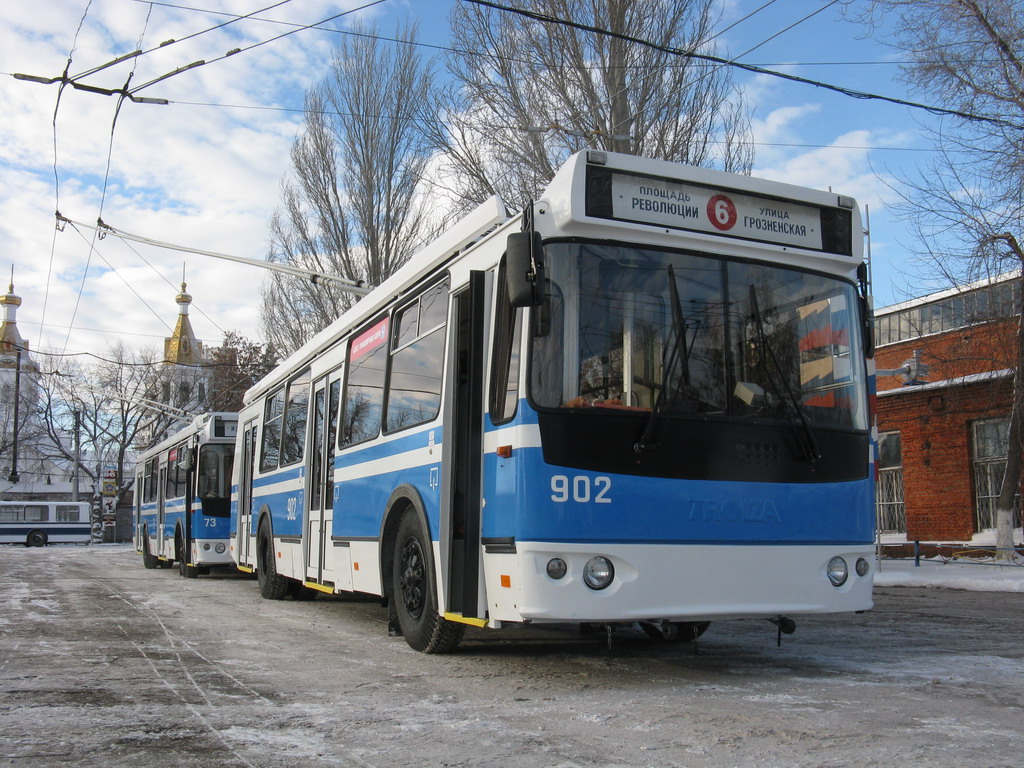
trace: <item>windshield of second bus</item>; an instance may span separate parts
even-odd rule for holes
[[[230,482],[231,478],[234,448],[234,444],[214,444],[200,446],[197,479],[197,494],[202,499],[226,499],[230,497]]]
[[[534,309],[531,332],[531,395],[539,407],[656,411],[670,415],[794,421],[816,426],[867,429],[863,355],[859,334],[857,296],[853,285],[827,276],[762,264],[732,262],[704,255],[595,244],[553,244],[545,248],[548,281],[544,306]]]

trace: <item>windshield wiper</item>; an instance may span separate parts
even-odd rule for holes
[[[683,315],[682,307],[672,265],[668,264],[667,269],[674,333],[674,339],[667,353],[659,392],[640,438],[634,445],[634,451],[639,454],[653,446],[653,434],[657,415],[666,400],[675,401],[684,387],[691,387],[690,375],[689,352],[686,342],[688,325]],[[671,398],[665,398],[666,392],[669,388],[672,374],[679,359],[683,362],[681,373],[671,391]]]
[[[751,310],[755,323],[759,345],[774,366],[777,377],[772,375],[768,365],[762,364],[766,382],[780,400],[783,398],[780,389],[784,389],[788,400],[798,416],[801,428],[797,435],[806,460],[813,463],[821,457],[819,445],[801,404],[793,391],[785,374],[765,333],[763,317],[759,308],[755,287],[751,284],[749,288]]]

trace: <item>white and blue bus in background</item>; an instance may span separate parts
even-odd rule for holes
[[[234,566],[229,549],[231,479],[235,448],[237,415],[233,413],[210,413],[195,417],[189,426],[143,452],[137,460],[134,513],[134,542],[146,568],[171,567],[177,561],[181,575],[193,578],[213,566]]]
[[[656,638],[693,639],[715,620],[762,617],[790,633],[796,616],[871,608],[874,516],[870,392],[873,382],[862,224],[856,202],[842,195],[633,156],[587,150],[570,158],[538,200],[510,220],[496,198],[466,217],[247,392],[239,423],[231,547],[240,569],[256,572],[264,598],[347,592],[383,596],[389,605],[389,627],[421,652],[451,651],[465,628],[550,623],[640,626]]]
[[[22,544],[27,547],[38,547],[59,543],[72,543],[89,544],[91,539],[90,505],[85,502],[44,501],[30,500],[2,500],[0,504],[0,543]]]

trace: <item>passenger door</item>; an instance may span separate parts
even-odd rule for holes
[[[312,404],[312,421],[309,470],[306,480],[306,492],[307,506],[303,531],[306,569],[305,576],[308,581],[334,586],[334,564],[331,555],[333,546],[332,537],[335,494],[334,485],[334,462],[341,383],[340,369],[320,379],[314,386]]]
[[[251,541],[253,475],[256,439],[256,420],[252,419],[243,425],[242,454],[239,458],[239,481],[237,511],[236,552],[236,564],[249,566],[254,565],[249,562]]]
[[[166,485],[167,467],[162,461],[158,476],[157,501],[157,547],[156,554],[159,556],[167,556],[166,540],[168,539],[165,529],[165,515]],[[173,547],[173,538],[171,541]],[[173,550],[170,555],[173,556]]]
[[[448,388],[444,408],[445,435],[443,457],[441,509],[441,544],[446,612],[460,615],[464,618],[486,618],[486,603],[482,595],[480,575],[484,375],[487,327],[486,294],[487,274],[473,270],[470,274],[470,286],[453,297],[449,334]]]

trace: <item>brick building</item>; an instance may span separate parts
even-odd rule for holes
[[[877,506],[880,533],[888,539],[989,544],[994,541],[995,503],[1006,462],[1017,322],[1020,311],[1020,277],[1011,275],[978,283],[966,289],[935,294],[876,311],[876,365],[879,370],[878,385],[879,472]],[[1018,511],[1016,542],[1021,543],[1020,515]]]

